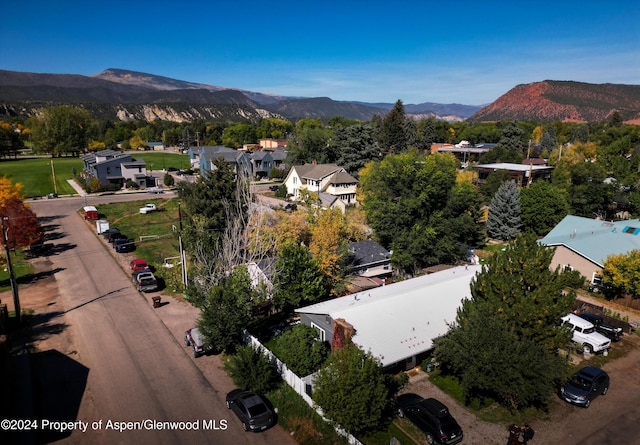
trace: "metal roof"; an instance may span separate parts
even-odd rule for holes
[[[613,222],[568,215],[559,223],[539,242],[544,245],[553,246],[563,245],[601,267],[608,256],[614,254],[625,254],[632,250],[640,249],[640,230],[636,231],[631,229],[640,229],[640,219]]]
[[[448,324],[454,322],[462,300],[471,297],[470,282],[481,269],[479,265],[462,266],[372,289],[297,309],[296,312],[320,315],[328,315],[334,320],[342,318],[353,326],[356,332],[353,338],[354,343],[381,360],[383,366],[394,364],[432,348],[434,339],[445,334],[449,329]]]

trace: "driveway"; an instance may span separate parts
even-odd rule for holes
[[[138,293],[133,287],[128,274],[114,258],[112,251],[95,232],[94,225],[84,221],[77,212],[87,201],[77,198],[33,201],[30,206],[42,220],[53,247],[51,255],[33,260],[39,279],[20,287],[21,307],[35,311],[31,321],[31,342],[25,345],[29,353],[15,363],[19,384],[14,391],[14,412],[21,417],[48,422],[35,431],[23,432],[14,438],[16,443],[97,443],[175,444],[212,443],[218,444],[295,443],[289,434],[277,426],[261,434],[245,433],[236,417],[226,409],[224,397],[234,386],[224,372],[220,358],[211,356],[194,359],[183,341],[184,330],[193,326],[198,315],[197,309],[164,295],[165,305],[154,309],[148,295]],[[141,196],[89,197],[91,205],[107,200],[136,200]],[[63,431],[60,425],[52,421],[76,421],[71,431]],[[12,309],[12,299],[9,291],[0,297]]]

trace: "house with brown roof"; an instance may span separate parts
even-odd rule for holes
[[[356,190],[358,181],[343,168],[335,164],[305,164],[303,165],[293,166],[285,179],[284,184],[287,188],[287,192],[297,201],[300,197],[300,191],[305,190],[318,194],[322,200],[322,195],[325,194],[339,199],[345,205],[356,205]]]

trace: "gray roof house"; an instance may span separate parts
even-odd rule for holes
[[[292,195],[295,200],[299,199],[301,189],[305,189],[319,194],[324,193],[338,198],[346,205],[356,205],[356,190],[358,182],[354,177],[347,173],[345,169],[334,164],[305,164],[292,167],[284,181],[287,188],[288,193]]]
[[[380,360],[385,369],[412,369],[434,346],[432,341],[448,332],[448,324],[454,322],[463,298],[471,298],[470,282],[482,268],[478,264],[451,268],[430,274],[296,309],[301,322],[317,329],[323,340],[334,344],[334,335],[345,325],[351,330],[351,337],[354,343]]]
[[[578,271],[589,281],[594,285],[602,284],[599,275],[607,257],[613,254],[625,254],[633,250],[640,249],[640,219],[613,222],[568,215],[559,223],[543,238],[538,242],[546,246],[555,247],[555,251],[551,266],[554,270],[558,266]]]
[[[526,164],[504,163],[496,163],[492,164],[479,164],[473,165],[473,169],[478,172],[477,184],[483,184],[487,179],[490,174],[499,170],[506,171],[519,187],[525,187],[534,180],[543,179],[548,181],[554,168],[553,166]]]
[[[134,181],[141,186],[146,186],[146,180],[147,176],[146,165],[144,161],[132,159],[132,155],[112,150],[103,150],[96,152],[80,156],[84,164],[83,171],[85,179],[96,178],[104,185],[111,184],[118,184],[122,186],[128,180]]]
[[[198,167],[202,176],[206,176],[207,173],[215,169],[214,160],[222,158],[227,164],[231,164],[235,173],[251,174],[251,163],[247,153],[223,146],[203,146],[198,148],[189,148],[190,157],[197,156]]]
[[[263,149],[252,152],[249,156],[251,160],[253,175],[260,178],[265,177],[269,177],[272,169],[283,169],[285,165],[286,153],[283,149]]]

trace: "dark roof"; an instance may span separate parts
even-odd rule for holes
[[[389,259],[390,252],[374,240],[364,240],[366,241],[353,242],[349,244],[349,250],[352,260],[354,266],[358,266],[381,262]]]

